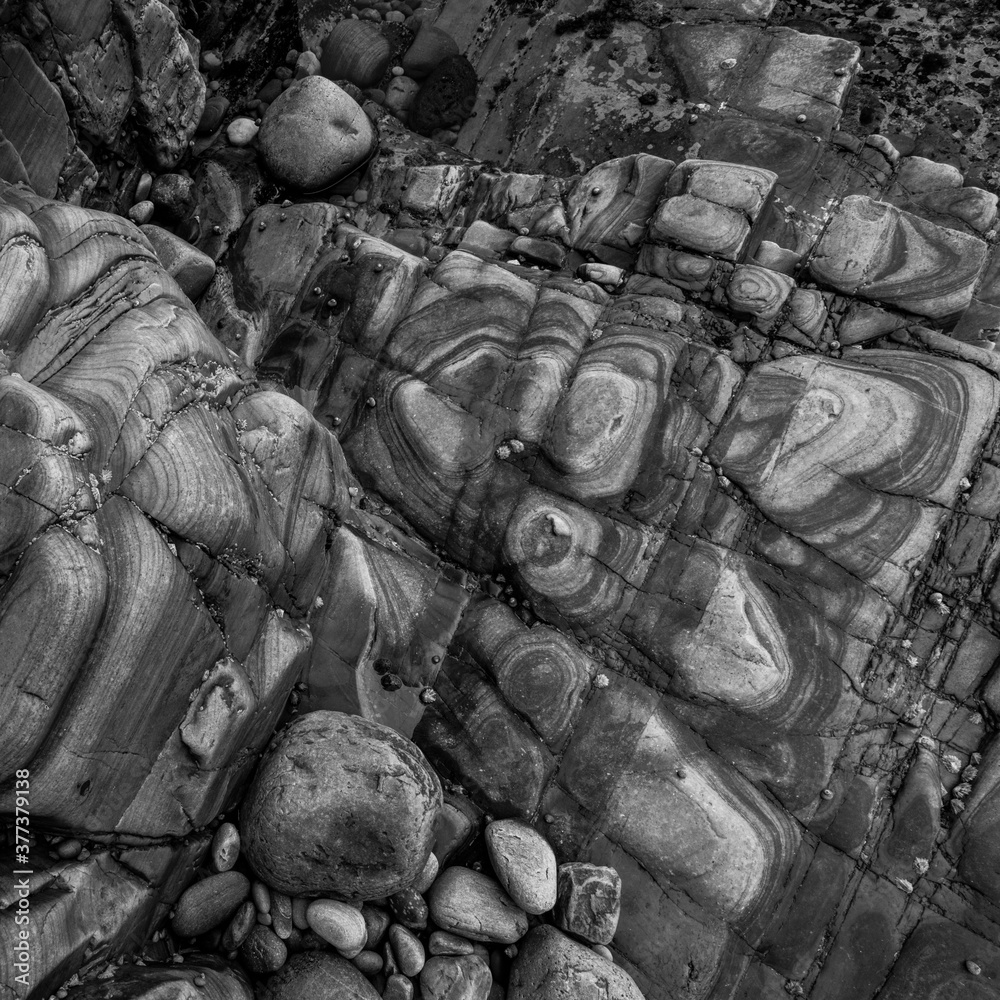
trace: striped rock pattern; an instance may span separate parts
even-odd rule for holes
[[[2,512],[0,627],[6,651],[4,761],[30,769],[33,822],[115,847],[74,863],[32,855],[38,995],[48,995],[91,946],[114,956],[163,917],[208,846],[200,828],[240,784],[299,676],[309,683],[300,707],[353,710],[403,731],[485,811],[538,823],[560,859],[617,869],[624,903],[611,948],[648,998],[916,1000],[928,991],[990,995],[998,966],[998,658],[1000,654],[998,374],[989,331],[1000,324],[991,198],[887,142],[835,131],[859,54],[853,44],[767,24],[770,0],[657,3],[661,24],[630,23],[580,57],[593,75],[608,67],[612,44],[668,64],[661,105],[698,101],[650,146],[632,91],[622,122],[643,146],[606,159],[608,104],[571,98],[572,73],[547,75],[530,101],[532,128],[482,113],[467,124],[459,149],[506,148],[506,169],[385,130],[355,226],[326,204],[255,208],[249,165],[208,159],[199,194],[225,224],[195,240],[215,260],[231,248],[197,314],[128,222],[5,188],[0,209]],[[469,3],[444,3],[438,19],[493,73],[520,52],[510,95],[584,29],[587,4],[567,1],[529,27],[518,12],[478,36]],[[16,895],[4,884],[0,981],[9,981]],[[586,264],[620,269],[621,282],[577,280]],[[559,143],[580,144],[569,171]],[[83,102],[92,117],[117,105]]]

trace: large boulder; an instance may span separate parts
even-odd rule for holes
[[[321,76],[314,76],[300,80],[285,90],[266,110],[257,139],[260,151],[269,170],[281,182],[303,190],[322,189],[350,173],[370,156],[378,141],[373,125],[357,103],[335,83]]]
[[[443,802],[439,779],[416,746],[387,727],[338,712],[319,711],[300,718],[275,740],[257,773],[242,807],[242,826],[246,855],[257,874],[272,887],[293,896],[330,896],[355,900],[388,896],[411,884],[424,867],[432,846],[434,822]]]

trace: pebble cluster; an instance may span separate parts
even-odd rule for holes
[[[638,1000],[642,996],[628,974],[614,966],[610,948],[621,910],[621,879],[613,868],[580,862],[559,865],[547,839],[520,819],[491,820],[469,847],[441,814],[433,844],[416,877],[391,894],[374,898],[340,898],[302,886],[303,894],[291,895],[272,884],[292,876],[285,870],[269,882],[261,877],[247,820],[219,822],[200,878],[185,890],[171,914],[170,931],[181,946],[220,952],[259,979],[258,996],[272,1000],[304,1000],[331,989],[362,1000],[492,1000],[572,996],[595,968],[612,986],[607,1000]],[[358,752],[383,757],[380,769],[392,777],[398,769],[389,758],[408,752],[405,739],[386,729],[382,746],[381,727],[337,713],[319,712],[300,718],[274,744],[245,800],[242,816],[254,814],[256,794],[279,800],[286,828],[309,821],[314,829],[324,825],[284,793],[294,774],[304,770],[309,788],[315,779],[336,790],[329,812],[330,822],[352,828],[361,839],[371,839],[372,831],[358,830],[361,790],[345,790],[343,773],[352,773],[352,762],[325,756],[322,773],[301,752],[320,743],[332,724],[358,746]],[[407,803],[371,791],[371,804],[398,815],[412,812]],[[282,770],[280,785],[261,784],[260,774]],[[345,849],[331,839],[324,854],[335,861]],[[371,816],[372,829],[393,818]],[[483,858],[465,866],[460,859],[478,856]]]

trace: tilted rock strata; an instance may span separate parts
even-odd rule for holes
[[[646,196],[628,244],[617,244],[622,209],[587,230],[586,246],[632,256],[638,267],[613,293],[559,271],[505,262],[515,223],[574,245],[574,192],[604,200],[650,157],[604,165],[570,187],[553,181],[544,213],[528,203],[542,188],[540,180],[467,169],[463,196],[459,166],[381,173],[385,199],[396,184],[431,184],[429,220],[466,227],[455,249],[437,266],[344,225],[325,248],[310,242],[310,290],[287,294],[281,320],[331,331],[340,345],[317,355],[306,337],[294,362],[281,344],[282,371],[309,371],[309,399],[343,440],[346,456],[379,505],[402,513],[424,538],[473,571],[510,581],[487,594],[511,595],[517,614],[485,594],[473,600],[432,682],[439,700],[417,713],[416,737],[436,765],[465,782],[489,809],[551,818],[546,830],[560,857],[614,866],[622,874],[624,906],[613,946],[648,996],[668,995],[688,979],[682,953],[663,953],[662,934],[697,946],[698,996],[724,995],[724,969],[763,990],[777,975],[804,978],[828,924],[843,928],[845,946],[865,913],[899,913],[938,839],[896,817],[897,854],[908,861],[870,859],[861,875],[850,876],[867,837],[889,818],[875,806],[924,721],[965,760],[985,736],[970,707],[927,720],[935,689],[919,668],[949,620],[958,630],[950,656],[975,656],[971,677],[984,678],[997,645],[975,606],[985,593],[969,567],[996,565],[991,543],[976,530],[988,508],[967,503],[982,448],[990,457],[998,403],[994,369],[985,353],[904,319],[915,343],[933,344],[937,357],[882,340],[879,349],[831,358],[800,353],[849,319],[830,295],[740,259],[760,246],[770,189],[767,174],[699,163],[675,186],[668,163],[657,168],[661,193]],[[734,265],[708,256],[658,229],[658,208],[693,188],[702,200],[748,214]],[[753,315],[768,344],[799,345],[748,371],[711,345],[715,302]],[[259,315],[255,287],[244,282],[222,309],[210,292],[205,308],[226,341],[266,361],[242,316]],[[838,997],[850,986],[841,960],[837,944],[816,988]],[[935,815],[925,786],[914,781],[906,816]],[[251,273],[266,241],[256,237],[233,262],[234,273]],[[854,878],[858,908],[838,917],[835,907]],[[923,572],[940,536],[949,570]],[[646,904],[662,915],[653,935],[642,917]],[[957,594],[970,594],[968,611],[951,611]],[[394,290],[391,298],[356,294],[371,287]],[[895,884],[872,879],[890,862]],[[979,680],[952,689],[967,700]],[[763,966],[743,949],[757,941]]]

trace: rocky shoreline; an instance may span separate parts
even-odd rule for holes
[[[985,130],[936,145],[868,108],[871,48],[833,13],[759,0],[513,3],[508,0],[204,3],[30,1],[3,6],[0,65],[0,629],[6,858],[0,877],[0,998],[516,999],[917,1000],[931,995],[996,996],[1000,964],[996,822],[1000,390],[997,207]],[[898,48],[915,22],[911,5],[882,5],[871,15]],[[954,30],[948,64],[988,72],[973,31],[967,58]]]

